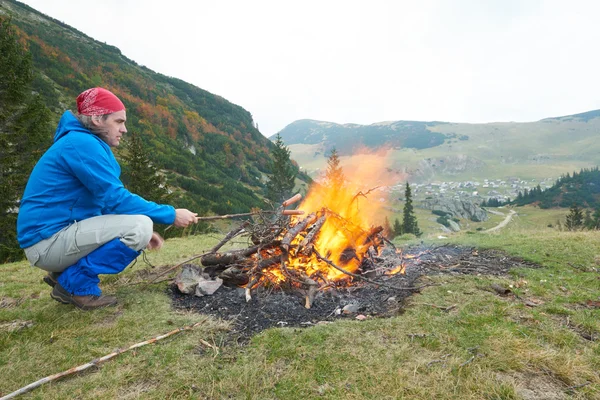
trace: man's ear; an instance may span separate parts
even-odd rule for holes
[[[95,126],[100,126],[102,125],[101,120],[102,122],[102,116],[92,116],[91,121],[91,123]]]

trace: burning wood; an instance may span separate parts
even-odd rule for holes
[[[318,292],[329,288],[353,285],[358,280],[384,285],[370,280],[360,275],[364,260],[377,253],[384,244],[383,228],[379,226],[364,228],[354,220],[326,207],[310,213],[304,218],[298,216],[305,213],[301,210],[285,210],[284,207],[300,200],[301,196],[297,195],[284,203],[274,217],[254,211],[252,222],[248,221],[233,230],[209,253],[202,255],[201,260],[205,272],[221,279],[227,284],[245,287],[247,302],[252,298],[252,291],[260,288],[294,290],[305,294],[305,307],[310,308]],[[252,244],[249,248],[221,252],[217,251],[230,239],[245,235]],[[351,200],[356,203],[356,195]]]

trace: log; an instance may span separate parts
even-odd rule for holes
[[[259,245],[255,245],[246,249],[237,250],[233,250],[226,253],[210,253],[205,255],[201,258],[201,262],[203,266],[222,265],[228,265],[240,262],[246,260],[248,257],[257,252],[263,247]]]
[[[281,257],[280,259],[280,255],[275,257],[271,257],[271,258],[264,259],[258,262],[257,267],[256,265],[257,270],[261,270],[280,263]]]
[[[289,250],[291,243],[298,234],[306,229],[306,227],[316,219],[316,215],[313,213],[311,213],[303,220],[299,222],[293,227],[289,229],[283,238],[281,246],[286,252]]]
[[[326,215],[322,215],[317,221],[311,228],[311,230],[302,241],[299,246],[298,252],[308,257],[312,251],[312,243],[318,233],[324,224],[326,220]]]

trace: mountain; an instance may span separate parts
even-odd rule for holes
[[[97,41],[81,32],[26,5],[14,0],[0,0],[0,18],[10,17],[21,42],[31,54],[35,76],[32,88],[43,96],[44,101],[52,111],[55,122],[66,109],[76,110],[75,97],[86,88],[98,86],[106,87],[120,97],[126,106],[128,130],[139,134],[152,161],[166,175],[169,186],[181,195],[173,204],[203,213],[225,213],[247,212],[250,208],[263,205],[260,195],[264,190],[265,174],[269,173],[269,153],[273,144],[259,132],[249,112],[219,96],[208,92],[178,79],[157,73],[129,59],[115,47]],[[122,146],[116,150],[117,158],[121,158]]]
[[[600,164],[600,109],[578,114],[544,119],[539,121],[526,123],[504,122],[477,124],[442,122],[397,121],[376,123],[369,125],[347,124],[309,120],[298,120],[285,127],[279,134],[290,149],[293,158],[309,173],[316,174],[325,167],[329,150],[335,147],[341,155],[343,165],[344,157],[365,149],[389,148],[390,170],[408,175],[408,179],[415,182],[423,182],[439,180],[465,180],[516,176],[524,178],[554,178],[571,171]]]

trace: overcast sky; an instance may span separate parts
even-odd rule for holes
[[[120,48],[124,55],[157,72],[182,79],[243,107],[251,113],[263,134],[270,136],[297,119],[312,119],[342,123],[370,124],[383,121],[404,120],[465,122],[530,121],[600,109],[600,24],[600,0],[384,0],[344,1],[182,0],[103,0],[99,2],[74,0],[21,0],[32,7],[81,31],[98,40]]]

